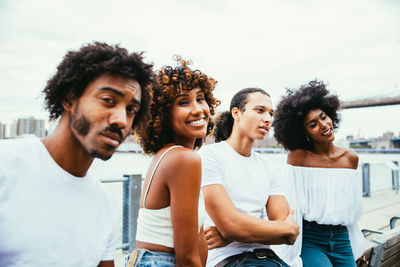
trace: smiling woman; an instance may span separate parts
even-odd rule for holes
[[[146,129],[138,132],[140,142],[145,152],[151,154],[155,154],[148,170],[144,183],[141,199],[141,207],[139,211],[136,244],[137,250],[133,251],[127,259],[126,266],[141,266],[149,262],[154,266],[201,266],[205,264],[207,253],[207,246],[202,225],[205,211],[203,199],[200,193],[201,169],[200,157],[193,150],[201,146],[205,137],[210,133],[213,123],[210,117],[219,103],[212,94],[217,81],[197,70],[192,70],[187,66],[187,62],[177,57],[180,66],[174,68],[169,66],[163,67],[158,74],[159,85],[154,88],[151,110],[151,118]]]
[[[153,102],[151,106],[152,119],[148,122],[148,127],[139,133],[141,145],[146,153],[154,153],[169,143],[173,142],[173,137],[172,120],[169,118],[171,106],[175,103],[177,96],[187,93],[194,89],[201,89],[205,101],[209,107],[211,116],[215,114],[215,109],[219,102],[212,93],[217,82],[213,79],[204,74],[198,70],[191,70],[187,65],[186,61],[177,58],[181,65],[180,67],[174,68],[170,66],[163,67],[159,72],[158,78],[160,85],[153,93]],[[195,143],[193,148],[197,148],[201,146],[205,135],[200,138],[196,138]],[[208,135],[213,127],[214,123],[210,119],[206,128]]]
[[[286,248],[292,251],[286,254],[290,259],[300,254],[304,266],[355,266],[355,259],[362,255],[364,247],[364,238],[357,226],[357,222],[362,213],[362,204],[361,181],[356,173],[358,162],[358,157],[353,151],[335,146],[333,142],[335,137],[334,130],[338,126],[339,118],[337,111],[339,107],[339,98],[335,95],[331,95],[322,81],[312,81],[294,91],[288,90],[288,94],[278,104],[274,122],[276,139],[289,151],[288,158],[288,176],[292,190],[290,196],[292,205],[296,205],[296,217],[301,227],[300,236],[294,247]]]

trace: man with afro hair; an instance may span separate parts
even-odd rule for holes
[[[117,45],[113,46],[103,43],[95,42],[83,46],[77,51],[69,51],[59,65],[55,74],[48,82],[44,90],[46,108],[49,112],[51,120],[59,119],[58,125],[53,134],[41,140],[35,137],[31,138],[0,141],[0,266],[31,266],[52,267],[56,266],[87,267],[99,266],[104,267],[114,266],[114,255],[117,236],[117,209],[114,201],[104,190],[98,180],[87,172],[94,158],[109,159],[117,148],[131,132],[133,128],[142,127],[147,116],[153,79],[152,65],[144,63],[142,53],[131,53]]]

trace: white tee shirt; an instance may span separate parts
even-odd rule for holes
[[[266,204],[270,195],[285,195],[284,185],[280,180],[278,176],[274,176],[267,160],[253,150],[248,158],[239,154],[224,141],[222,142],[204,146],[199,152],[202,160],[202,187],[214,184],[221,184],[227,192],[235,207],[240,212],[256,217],[261,218]],[[246,251],[250,251],[256,248],[268,248],[269,246],[258,243],[233,242],[224,247],[213,249],[208,252],[207,266],[214,266],[227,257]],[[205,222],[205,226],[215,226],[208,214]]]
[[[27,267],[34,266],[48,267],[61,266],[75,266],[90,267],[97,266],[101,261],[114,259],[115,245],[117,237],[117,207],[115,201],[106,193],[98,180],[91,176],[79,177],[73,176],[61,168],[53,159],[41,141],[35,137],[30,139],[4,140],[0,141],[0,266],[4,267],[15,266]]]

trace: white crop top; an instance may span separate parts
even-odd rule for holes
[[[170,206],[164,208],[158,209],[147,209],[145,205],[146,201],[147,194],[149,189],[155,172],[160,162],[167,152],[174,148],[182,146],[175,145],[167,149],[161,156],[155,166],[150,177],[150,179],[143,198],[143,208],[140,208],[139,211],[137,223],[137,229],[136,240],[148,243],[156,244],[164,246],[174,248],[173,235],[173,231],[171,217],[171,211]],[[205,216],[205,209],[204,200],[201,191],[200,192],[198,211],[198,229],[200,229],[204,222]]]

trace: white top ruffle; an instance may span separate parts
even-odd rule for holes
[[[297,197],[297,207],[300,209],[304,219],[308,221],[314,221],[320,224],[343,225],[347,226],[358,221],[362,214],[362,186],[360,177],[357,175],[357,171],[353,169],[335,168],[326,168],[302,167],[292,166],[293,172],[293,182]]]
[[[345,168],[327,168],[303,167],[287,165],[283,177],[286,181],[289,190],[287,198],[292,209],[295,209],[295,218],[300,227],[300,233],[294,246],[280,246],[276,249],[278,254],[292,266],[301,266],[301,260],[299,257],[301,252],[302,236],[302,220],[314,221],[320,224],[339,225],[343,225],[348,227],[349,235],[353,252],[355,259],[359,258],[365,250],[365,240],[357,224],[362,214],[362,181],[357,172],[357,170]]]

